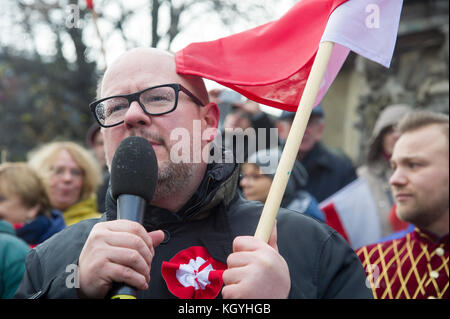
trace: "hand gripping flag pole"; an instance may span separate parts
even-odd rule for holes
[[[315,59],[296,113],[282,154],[272,183],[254,236],[268,243],[274,224],[290,175],[292,169],[295,162],[300,145],[311,113],[317,97],[335,44],[331,42],[321,42],[319,46]]]

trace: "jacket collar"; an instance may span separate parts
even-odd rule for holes
[[[313,167],[323,167],[331,169],[333,167],[334,163],[332,163],[330,158],[331,157],[327,156],[327,152],[325,148],[322,144],[321,142],[317,142],[314,146],[313,148],[301,161],[305,167],[309,170]]]
[[[148,205],[145,212],[143,225],[148,231],[161,228],[163,226],[169,224],[179,223],[184,221],[202,219],[208,215],[211,209],[222,203],[228,205],[234,197],[238,183],[239,173],[239,165],[235,163],[212,163],[207,166],[205,175],[198,189],[194,194],[178,212],[174,213],[159,207]],[[113,220],[117,218],[117,209],[116,202],[111,195],[110,188],[108,188],[106,199],[106,210],[104,219],[109,220]]]
[[[447,248],[448,251],[449,243],[449,236],[448,232],[446,235],[440,237],[433,233],[417,227],[416,227],[412,233],[412,237],[417,240],[423,243],[428,244],[444,244]]]

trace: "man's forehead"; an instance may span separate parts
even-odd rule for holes
[[[260,170],[259,166],[254,163],[245,163],[242,165],[242,169],[243,173],[248,174],[260,174]]]
[[[151,64],[156,66],[164,64],[164,67],[167,67],[167,65],[171,65],[174,70],[175,68],[175,59],[174,55],[166,51],[154,48],[136,48],[125,52],[121,55],[111,64],[111,68],[113,68],[125,64],[127,65],[134,64],[138,66],[144,64]]]
[[[435,141],[445,142],[447,138],[439,125],[430,125],[403,133],[399,138],[398,142],[402,142],[406,144],[421,144],[428,145]]]
[[[121,56],[108,68],[103,79],[101,87],[101,97],[119,94],[124,94],[131,93],[145,89],[152,86],[171,83],[179,83],[198,96],[202,100],[206,101],[207,97],[207,93],[201,78],[193,76],[185,76],[179,75],[176,71],[175,55],[165,51],[153,48],[139,48],[128,51]]]
[[[102,85],[102,94],[110,90],[115,90],[124,87],[125,91],[129,87],[133,90],[138,86],[146,86],[141,89],[149,86],[167,83],[180,82],[181,78],[176,73],[175,62],[173,56],[154,50],[133,50],[123,54],[109,67],[105,74]]]
[[[402,134],[394,146],[393,158],[397,158],[401,157],[408,158],[421,157],[425,158],[429,157],[440,156],[445,153],[448,155],[448,141],[445,135],[440,131],[439,127],[434,127],[430,126]]]

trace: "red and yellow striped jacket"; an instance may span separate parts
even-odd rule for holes
[[[449,235],[439,238],[428,232],[417,229],[401,238],[381,243],[364,246],[356,251],[366,271],[367,279],[366,283],[372,290],[375,299],[400,299],[449,298]]]

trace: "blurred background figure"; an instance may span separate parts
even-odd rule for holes
[[[215,88],[208,91],[209,98],[210,102],[215,103],[218,105],[221,103],[220,95],[222,91],[223,90]]]
[[[43,180],[49,196],[52,207],[62,211],[65,222],[67,226],[71,225],[85,219],[100,217],[97,207],[97,199],[96,194],[98,186],[101,180],[101,171],[99,165],[92,154],[87,150],[78,144],[71,142],[53,142],[44,145],[29,154],[29,165],[39,173]]]
[[[393,150],[395,144],[400,135],[395,126],[403,116],[412,111],[412,108],[408,105],[399,104],[387,106],[380,114],[375,124],[370,141],[366,162],[357,169],[358,176],[364,178],[368,183],[371,191],[376,203],[382,228],[382,235],[385,236],[391,233],[395,230],[389,220],[389,215],[394,203],[389,183],[389,179],[393,172],[390,164],[390,160]]]
[[[17,237],[13,225],[18,219],[13,212],[16,212],[18,216],[22,215],[23,208],[16,204],[21,201],[10,194],[10,190],[11,186],[4,180],[5,170],[8,164],[1,164],[0,167],[0,299],[12,298],[20,283],[24,273],[26,256],[30,249],[26,243]]]
[[[278,135],[276,135],[275,124],[267,113],[260,110],[259,104],[251,100],[247,100],[244,102],[235,102],[231,104],[231,109],[224,119],[223,126],[221,133],[223,146],[228,149],[232,150],[235,157],[239,163],[245,162],[249,156],[260,149],[272,148],[278,146]],[[265,138],[265,143],[259,144],[260,138]]]
[[[266,200],[282,153],[278,149],[274,148],[275,149],[261,150],[253,154],[248,158],[248,162],[244,163],[241,168],[241,176],[240,185],[244,197],[249,200],[256,200],[264,203]],[[317,200],[306,191],[304,190],[308,177],[306,171],[300,162],[295,163],[281,203],[281,207],[290,209],[313,217],[324,222],[324,216],[318,205]]]
[[[87,135],[87,143],[90,148],[95,156],[99,163],[102,168],[106,167],[106,160],[104,148],[103,137],[100,131],[100,126],[96,123],[94,123],[89,129]]]
[[[297,160],[301,162],[305,168],[309,177],[305,188],[319,203],[326,199],[356,179],[356,173],[352,163],[347,157],[342,154],[328,148],[321,143],[323,132],[325,127],[324,112],[320,104],[313,108],[297,156]],[[286,139],[292,124],[296,112],[290,112],[284,111],[278,120],[277,127],[279,131],[279,136],[281,140]]]
[[[24,240],[32,248],[49,238],[54,234],[65,228],[64,220],[61,212],[52,208],[44,186],[36,172],[25,163],[16,162],[0,164],[0,218],[15,226],[17,236]]]
[[[242,95],[235,91],[227,89],[220,89],[211,89],[208,93],[211,102],[216,103],[218,106],[220,111],[219,124],[219,131],[223,131],[223,125],[224,121],[227,116],[231,111],[235,103],[241,103],[246,99]]]
[[[98,188],[97,193],[97,208],[100,213],[105,212],[105,198],[109,182],[110,175],[106,164],[106,160],[103,142],[103,136],[100,130],[100,126],[95,122],[89,129],[86,138],[86,142],[88,146],[92,151],[101,167],[102,179],[101,183]]]
[[[22,279],[25,269],[25,263],[26,257],[30,249],[27,244],[16,236],[13,226],[9,222],[0,219],[0,299],[8,299],[13,297]],[[0,200],[0,207],[2,205]]]

